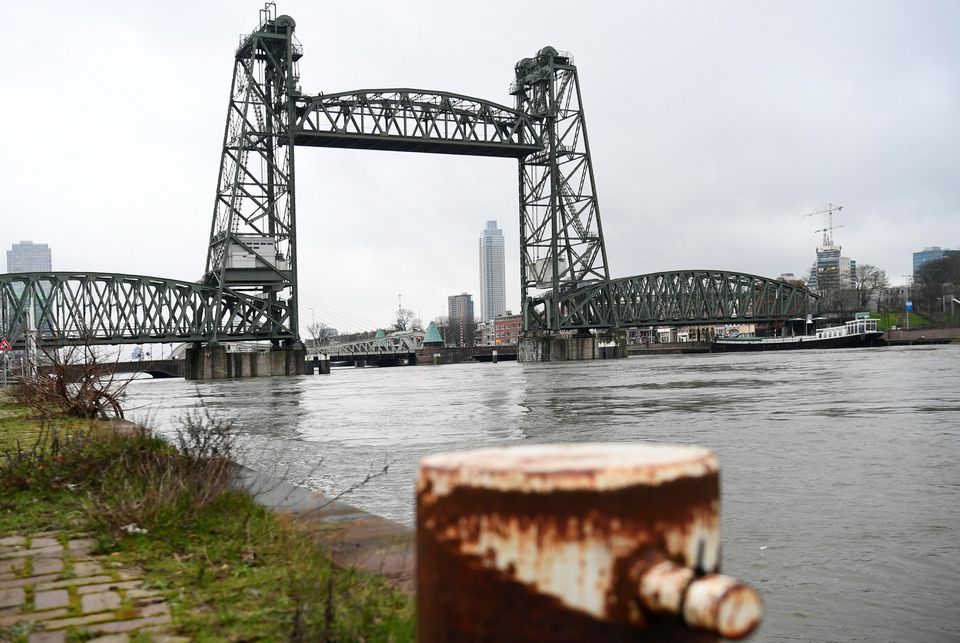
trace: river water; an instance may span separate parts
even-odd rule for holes
[[[421,457],[434,452],[521,442],[638,441],[703,445],[717,452],[722,472],[723,570],[756,586],[765,600],[765,620],[753,641],[940,641],[960,639],[960,346],[947,346],[769,353],[636,357],[625,360],[542,364],[504,363],[395,368],[335,369],[330,376],[236,380],[224,382],[138,381],[129,388],[134,417],[168,432],[179,417],[202,401],[214,416],[233,418],[247,439],[244,458],[247,463],[327,493],[341,492],[388,464],[388,471],[345,496],[347,502],[412,526],[416,467]]]

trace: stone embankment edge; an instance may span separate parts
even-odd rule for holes
[[[405,525],[362,510],[348,504],[235,462],[237,469],[234,481],[235,488],[249,493],[256,503],[289,519],[296,528],[313,537],[327,549],[334,563],[341,567],[353,567],[382,576],[396,588],[410,595],[414,595],[416,571],[414,530]],[[149,429],[128,420],[109,420],[115,431],[128,433],[138,430],[145,431]]]
[[[297,529],[314,537],[319,544],[328,549],[334,564],[343,567],[355,567],[364,571],[380,575],[398,589],[412,595],[415,589],[415,551],[413,530],[405,525],[362,510],[340,501],[239,464],[234,486],[250,494],[257,503],[289,519]]]

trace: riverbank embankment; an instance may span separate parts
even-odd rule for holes
[[[939,344],[960,342],[960,327],[948,327],[946,328],[927,328],[908,330],[886,331],[884,337],[887,345],[893,346],[910,345]]]
[[[413,600],[368,565],[350,566],[349,550],[374,562],[375,542],[403,542],[402,531],[394,538],[384,522],[281,482],[239,471],[220,453],[204,450],[227,425],[198,424],[169,443],[141,429],[118,431],[108,423],[51,416],[38,417],[6,397],[0,397],[0,640],[28,643],[81,639],[117,633],[139,640],[411,640],[414,632]],[[382,570],[404,557],[399,552],[381,557]],[[337,521],[350,527],[336,529]]]
[[[402,524],[370,513],[319,492],[315,492],[243,466],[237,474],[237,486],[249,493],[257,503],[281,515],[300,532],[308,534],[327,551],[336,565],[345,568],[354,568],[382,576],[395,587],[412,596],[415,588],[415,550],[413,529]]]

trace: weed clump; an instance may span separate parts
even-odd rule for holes
[[[128,451],[158,450],[164,448],[164,443],[146,432],[137,430],[124,435],[113,424],[81,423],[42,419],[37,430],[4,440],[0,445],[0,490],[36,488],[46,490],[64,487],[74,490],[89,489],[99,481],[104,470],[110,467]]]
[[[122,450],[103,471],[100,483],[90,497],[92,518],[114,531],[131,524],[147,529],[162,527],[184,527],[190,525],[228,490],[236,466],[233,462],[236,432],[232,421],[215,419],[205,409],[194,411],[180,418],[175,434],[173,447],[165,445],[161,448],[130,448]]]
[[[123,418],[122,395],[130,380],[117,380],[109,367],[101,362],[91,345],[43,351],[43,365],[37,365],[30,375],[23,377],[12,389],[13,396],[20,403],[29,408],[41,417],[69,417],[91,419]]]
[[[186,527],[227,491],[234,472],[233,459],[237,436],[231,421],[214,419],[205,409],[182,416],[172,444],[149,431],[125,422],[80,422],[42,417],[38,429],[0,441],[0,490],[26,490],[53,491],[63,488],[81,494],[92,522],[115,532],[126,526],[135,525],[142,529],[155,529],[161,526]]]

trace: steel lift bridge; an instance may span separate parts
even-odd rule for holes
[[[300,91],[298,66],[302,53],[292,17],[276,14],[273,3],[267,4],[254,31],[241,39],[235,58],[204,277],[197,283],[132,275],[92,273],[8,274],[0,277],[4,334],[20,347],[30,334],[38,344],[180,342],[215,344],[226,341],[271,340],[278,347],[299,347],[295,178],[296,147],[332,147],[513,158],[518,164],[521,287],[524,332],[548,336],[571,330],[607,330],[633,326],[774,320],[805,313],[808,291],[760,276],[713,270],[684,270],[610,279],[577,69],[571,56],[548,47],[517,63],[512,85],[513,107],[450,92],[392,88],[312,95]]]

